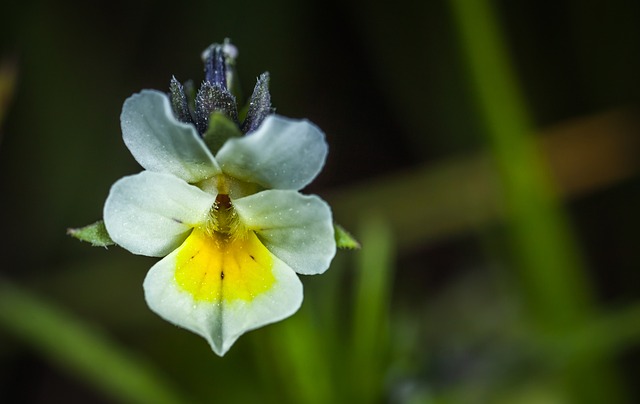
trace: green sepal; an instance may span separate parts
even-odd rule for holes
[[[178,120],[185,123],[193,123],[190,111],[189,112],[188,101],[187,96],[185,92],[184,86],[173,76],[170,82],[170,88],[169,95],[171,102],[172,108],[175,115]]]
[[[223,113],[233,121],[237,121],[238,117],[236,99],[226,88],[204,81],[197,93],[195,101],[195,123],[196,127],[200,133],[205,133],[208,127],[211,114],[218,111]]]
[[[269,73],[265,72],[259,76],[252,95],[249,102],[246,116],[242,124],[242,131],[246,134],[257,130],[267,116],[275,111],[271,104],[271,96],[269,90]]]
[[[347,249],[352,250],[361,248],[361,244],[347,231],[343,227],[338,224],[334,222],[334,234],[337,247],[343,249]]]
[[[209,118],[209,126],[207,130],[203,135],[203,139],[211,151],[215,154],[227,140],[233,137],[238,137],[242,136],[242,133],[236,124],[223,113],[218,111],[214,111]]]
[[[82,241],[90,242],[94,247],[105,247],[116,244],[111,238],[108,233],[105,226],[104,221],[100,220],[92,224],[79,228],[71,228],[67,229],[67,234]]]

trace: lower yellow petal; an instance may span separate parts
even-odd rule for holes
[[[259,240],[253,231],[248,231],[244,237],[231,237],[227,235],[216,233],[211,234],[201,229],[196,228],[185,241],[181,247],[176,257],[175,279],[180,288],[192,295],[195,301],[216,302],[230,302],[238,300],[251,301],[257,296],[271,289],[276,280],[273,271],[273,259],[270,253]]]

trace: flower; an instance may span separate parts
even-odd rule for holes
[[[163,258],[150,269],[143,283],[146,301],[151,309],[166,320],[204,337],[217,355],[224,355],[241,334],[247,331],[285,318],[297,311],[303,299],[302,284],[296,274],[319,274],[327,269],[336,251],[331,210],[321,198],[298,192],[315,178],[324,165],[327,149],[323,132],[307,120],[293,120],[272,114],[265,75],[259,79],[242,130],[247,133],[239,136],[207,137],[219,112],[223,123],[237,122],[235,102],[226,87],[229,55],[216,46],[205,56],[207,77],[196,98],[195,108],[189,108],[181,86],[173,79],[170,95],[146,89],[124,101],[121,124],[124,142],[144,171],[118,180],[112,187],[104,206],[104,224],[112,240],[132,253]],[[211,144],[222,144],[218,151]]]

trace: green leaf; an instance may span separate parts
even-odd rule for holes
[[[334,223],[335,239],[337,247],[343,249],[348,249],[352,250],[361,248],[361,244],[347,231],[343,227],[336,223]]]
[[[224,114],[218,111],[214,111],[211,115],[209,121],[209,126],[207,130],[203,135],[203,139],[211,151],[215,154],[229,138],[242,136],[242,133],[235,123]]]
[[[79,228],[70,228],[67,230],[67,234],[82,241],[90,242],[92,246],[105,247],[116,244],[109,235],[104,224],[104,221],[101,220],[89,225]]]

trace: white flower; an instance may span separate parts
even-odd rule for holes
[[[247,331],[288,317],[299,308],[303,296],[301,282],[296,274],[319,274],[327,269],[336,251],[331,211],[328,205],[318,197],[302,195],[298,191],[312,181],[324,165],[327,149],[323,133],[310,122],[269,115],[253,133],[227,140],[214,157],[194,127],[175,118],[168,97],[161,92],[145,90],[131,97],[124,103],[121,119],[124,142],[145,171],[138,174],[122,178],[113,185],[104,207],[104,220],[108,233],[117,244],[136,254],[163,258],[151,268],[144,282],[145,298],[150,308],[166,320],[203,336],[217,355],[224,355],[240,335]]]

